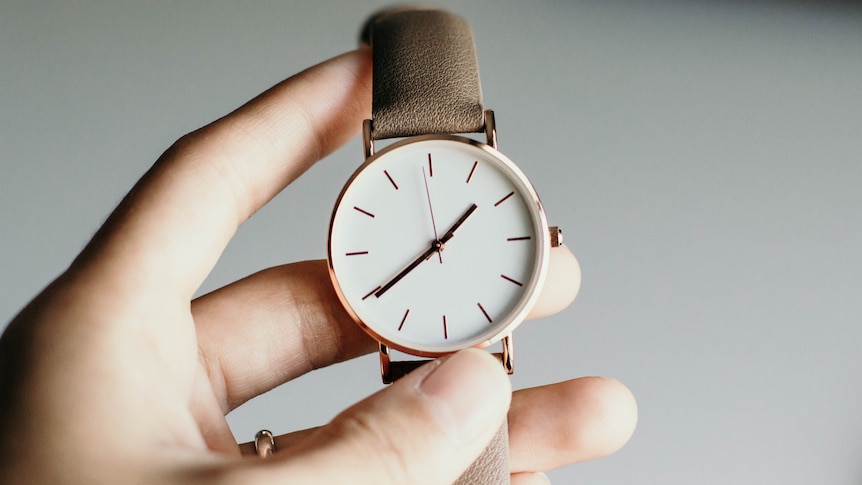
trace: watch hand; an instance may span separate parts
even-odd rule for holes
[[[422,170],[429,210],[431,216],[432,226],[434,234],[435,240],[440,240],[437,232],[435,219],[430,194],[427,178],[426,171],[423,165]],[[442,264],[442,252],[438,250],[438,255],[440,263]],[[430,153],[429,155],[429,164],[430,162]]]
[[[387,291],[423,262],[427,260],[436,252],[440,254],[444,247],[445,242],[449,240],[453,237],[455,232],[472,214],[477,208],[475,202],[450,228],[440,239],[435,239],[429,248],[421,254],[402,270],[386,283],[373,292],[374,297],[379,298]]]
[[[467,210],[451,227],[439,240],[441,244],[441,251],[442,249],[442,245],[449,241],[453,237],[455,232],[467,219],[477,208],[477,206],[474,202]]]
[[[438,240],[435,240],[429,248],[420,255],[401,271],[390,280],[373,293],[375,297],[379,298],[387,291],[424,261],[428,260],[435,252],[439,252],[442,247],[442,243]]]

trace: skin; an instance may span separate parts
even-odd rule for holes
[[[355,135],[370,110],[370,53],[364,48],[320,64],[279,84],[227,116],[178,140],[137,184],[71,266],[39,295],[9,324],[0,344],[0,483],[358,483],[450,484],[479,454],[508,413],[512,478],[515,484],[548,483],[542,471],[613,453],[628,440],[636,424],[636,404],[629,390],[612,379],[587,377],[514,392],[500,367],[487,353],[471,348],[428,365],[345,410],[325,426],[278,436],[276,455],[263,461],[249,444],[237,444],[223,416],[247,400],[311,370],[374,351],[376,345],[347,316],[334,295],[324,261],[301,262],[267,269],[199,298],[192,298],[239,225],[315,162]],[[567,305],[573,295],[546,298],[541,314],[552,313]]]

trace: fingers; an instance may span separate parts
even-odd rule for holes
[[[262,271],[197,299],[192,304],[192,311],[197,327],[200,355],[222,409],[226,413],[248,400],[307,372],[374,351],[376,345],[347,314],[332,288],[326,262],[321,260],[290,264]],[[553,248],[552,264],[561,266],[561,270],[551,270],[540,301],[543,306],[542,315],[560,311],[569,304],[580,280],[577,262],[566,247]],[[538,314],[534,312],[527,318],[536,318]]]
[[[581,285],[581,270],[577,260],[568,247],[562,245],[551,248],[548,273],[539,298],[527,317],[529,319],[541,318],[560,312],[573,302],[577,295]]]
[[[630,391],[616,380],[598,377],[585,377],[555,384],[516,391],[513,395],[508,415],[510,466],[513,485],[547,484],[547,478],[539,472],[608,455],[622,447],[633,433],[637,420],[637,405]],[[278,453],[290,455],[306,446],[310,438],[318,432],[318,428],[313,428],[275,437]],[[244,455],[254,454],[254,449],[250,442],[239,447]]]
[[[169,149],[128,195],[75,264],[80,268],[97,269],[99,279],[111,285],[126,285],[132,294],[142,294],[151,289],[189,300],[217,260],[222,250],[239,225],[318,159],[332,151],[357,133],[363,120],[370,112],[370,52],[362,49],[325,62],[284,81],[229,115],[183,138]]]
[[[282,266],[265,270],[195,300],[191,307],[196,324],[201,358],[210,378],[215,395],[225,414],[251,398],[309,371],[374,351],[376,345],[347,314],[333,291],[325,261],[310,261]]]
[[[514,394],[509,416],[510,449],[511,471],[516,472],[546,471],[569,464],[593,459],[613,453],[626,443],[635,429],[637,418],[637,406],[633,396],[627,388],[616,380],[598,377],[585,377],[550,385],[521,390]]]
[[[511,394],[509,382],[497,361],[485,352],[470,349],[431,363],[403,378],[391,386],[352,407],[304,439],[301,446],[293,446],[289,453],[280,451],[267,460],[257,461],[258,466],[243,469],[243,476],[229,478],[277,483],[281,480],[293,483],[355,483],[368,484],[393,483],[428,484],[451,483],[474,461],[497,431],[506,414]]]

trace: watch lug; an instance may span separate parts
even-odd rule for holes
[[[502,351],[501,360],[504,368],[508,374],[513,374],[514,370],[513,355],[514,351],[513,338],[511,334],[502,339]]]
[[[364,154],[366,159],[371,157],[374,153],[373,128],[372,119],[366,119],[363,123],[363,140]]]
[[[487,140],[487,144],[496,150],[498,145],[497,144],[497,138],[495,120],[494,114],[493,110],[488,109],[484,111],[484,120],[485,132]]]
[[[384,384],[389,384],[393,382],[391,373],[390,358],[390,352],[388,346],[382,343],[379,343],[379,349],[380,367],[382,380]]]

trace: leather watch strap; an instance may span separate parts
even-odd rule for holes
[[[390,361],[385,366],[381,365],[381,371],[384,384],[389,384],[408,374],[414,370],[431,361],[428,359],[418,359],[418,360]],[[495,352],[491,354],[499,359],[503,368],[509,370],[510,367],[507,364],[508,355],[504,352]]]
[[[484,131],[484,117],[478,67],[472,32],[466,20],[450,13],[434,9],[411,7],[392,7],[379,12],[370,18],[362,28],[361,41],[373,48],[372,127],[370,135],[373,140],[431,134],[472,133]],[[508,460],[508,430],[505,422],[480,456],[455,483],[455,485],[506,485],[510,484]],[[422,365],[425,361],[387,362],[387,368],[384,372],[384,381],[392,382]]]
[[[484,126],[481,88],[472,32],[466,20],[453,14],[438,10],[397,7],[382,11],[371,18],[363,29],[362,40],[373,47],[373,94],[372,139],[380,139],[438,133],[469,133],[482,131]]]

